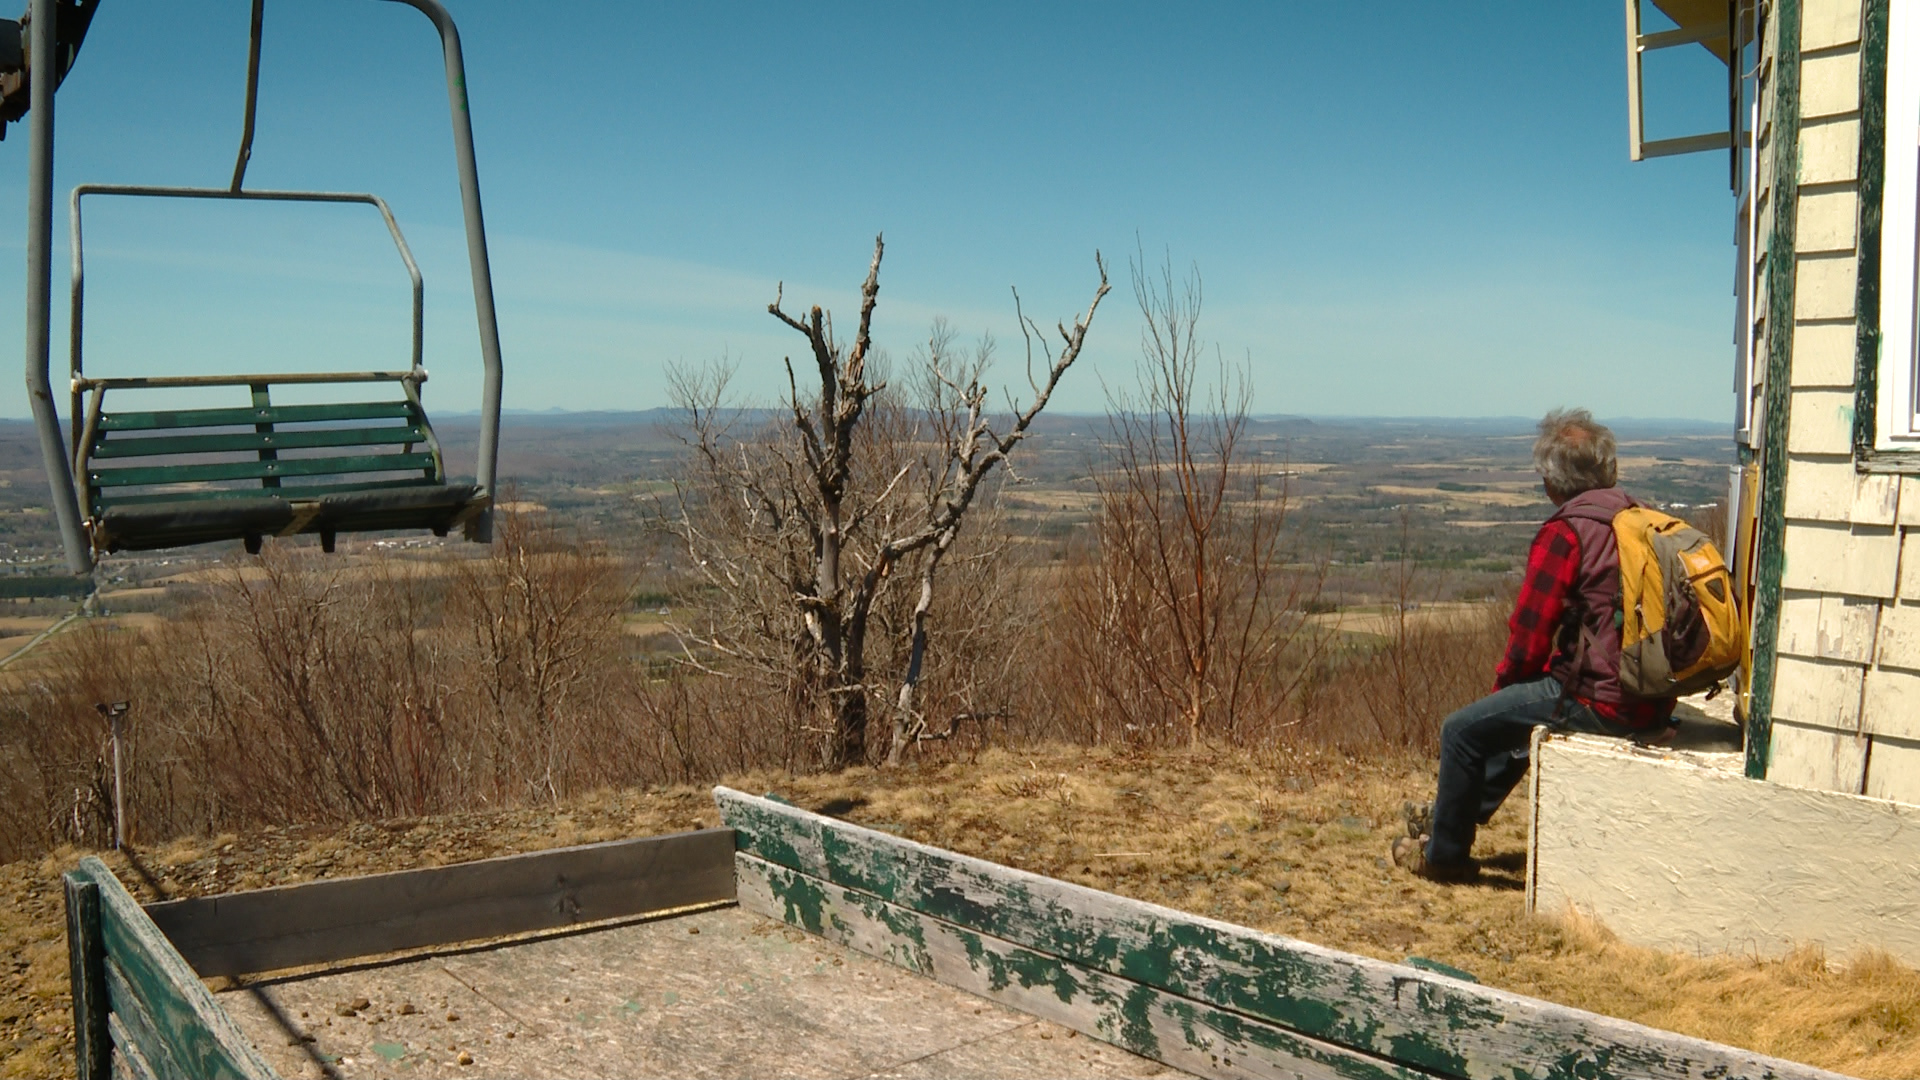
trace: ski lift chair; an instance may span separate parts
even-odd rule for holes
[[[263,0],[253,0],[244,127],[231,184],[226,188],[81,185],[71,199],[70,439],[62,436],[48,377],[54,91],[70,70],[98,0],[32,0],[27,23],[6,23],[32,47],[9,56],[0,32],[0,126],[26,114],[29,130],[28,330],[27,383],[70,569],[88,573],[100,553],[238,540],[255,553],[266,536],[317,533],[328,552],[341,532],[424,529],[443,536],[458,526],[470,540],[489,541],[500,415],[501,360],[459,32],[440,0],[397,0],[426,14],[440,34],[484,372],[475,483],[449,482],[441,447],[422,404],[422,278],[388,205],[371,194],[243,190],[255,126]],[[412,281],[412,364],[404,371],[215,376],[88,377],[83,370],[84,286],[81,204],[86,196],[371,204],[380,212]],[[190,389],[233,392],[231,405],[157,409],[143,392]],[[275,402],[274,388],[337,387],[330,403]],[[384,398],[366,400],[368,385],[389,391]]]
[[[318,533],[324,549],[332,552],[338,532],[425,528],[441,536],[472,521],[491,501],[476,483],[449,483],[440,445],[421,402],[423,281],[404,237],[384,200],[368,194],[81,185],[71,200],[71,345],[74,478],[95,552],[150,549],[238,539],[256,553],[264,536]],[[379,210],[412,282],[412,363],[406,371],[214,376],[93,378],[83,373],[84,273],[82,202],[88,196],[255,200],[313,203],[365,203]],[[384,384],[394,391],[387,400],[357,400],[323,404],[275,404],[274,386]],[[228,407],[161,410],[141,408],[138,391],[243,387],[249,396]]]

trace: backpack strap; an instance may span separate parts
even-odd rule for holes
[[[1578,679],[1584,669],[1588,648],[1593,636],[1585,624],[1586,603],[1576,588],[1570,591],[1562,617],[1562,627],[1570,624],[1575,632],[1574,652],[1572,657],[1571,678],[1568,683],[1563,683],[1561,693],[1556,702],[1552,718],[1556,724],[1561,720],[1568,701],[1573,700],[1570,683]],[[1547,521],[1579,518],[1611,527],[1619,512],[1644,505],[1625,492],[1626,506],[1615,510],[1592,506],[1571,499],[1557,508]],[[1577,529],[1574,536],[1577,544],[1580,538]]]

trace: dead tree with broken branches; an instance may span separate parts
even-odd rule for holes
[[[757,674],[779,684],[803,741],[821,747],[819,762],[837,769],[868,761],[870,715],[875,697],[892,689],[892,720],[886,759],[895,762],[915,743],[949,734],[969,709],[931,725],[916,701],[927,663],[936,581],[991,477],[1020,444],[1082,349],[1094,314],[1109,288],[1104,262],[1095,254],[1100,280],[1089,307],[1053,341],[1015,305],[1028,348],[1029,402],[998,416],[989,411],[991,341],[965,354],[940,322],[917,358],[912,394],[891,390],[870,335],[884,246],[877,237],[851,343],[835,337],[831,316],[817,305],[796,317],[783,307],[783,289],[767,310],[806,340],[813,368],[803,381],[789,358],[781,422],[756,426],[753,413],[728,406],[728,368],[676,372],[674,388],[690,455],[671,507],[671,526],[683,541],[708,600],[699,623],[680,627],[686,661],[721,675]],[[869,652],[880,623],[895,625],[906,638],[904,669],[885,679],[870,669]],[[909,567],[918,591],[901,619],[875,620],[882,601],[905,599],[888,584]]]

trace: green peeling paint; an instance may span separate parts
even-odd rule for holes
[[[1420,1064],[1445,1065],[1458,1057],[1445,1047],[1420,1045],[1419,1036],[1392,1035],[1380,1019],[1351,1004],[1365,1001],[1371,991],[1358,974],[1341,981],[1319,959],[1296,956],[1234,930],[1196,922],[1151,919],[1136,924],[1104,925],[1024,884],[978,873],[952,858],[884,837],[882,849],[868,835],[808,814],[781,809],[764,813],[747,804],[723,801],[723,818],[739,832],[741,851],[921,913],[1133,981],[1241,1011],[1288,1028],[1355,1047],[1398,1048]],[[1450,995],[1431,1003],[1452,1029],[1505,1022],[1504,1014]],[[780,892],[789,921],[818,933],[820,894],[807,885]]]
[[[819,935],[825,926],[824,911],[826,897],[824,891],[810,879],[796,876],[791,887],[781,893],[779,898],[785,905],[784,921]]]
[[[1319,1062],[1305,1073],[1349,1078],[1463,1078],[1467,1080],[1616,1080],[1627,1077],[1694,1078],[1797,1075],[1783,1062],[1746,1070],[1744,1052],[1641,1029],[1622,1043],[1604,1020],[1558,1006],[1466,985],[1471,973],[1415,959],[1450,980],[1174,912],[942,851],[723,789],[715,793],[725,822],[739,832],[743,871],[765,886],[772,911],[789,922],[902,966],[1027,1008],[1041,989],[1088,1031],[1149,1057],[1192,1064],[1192,1056],[1271,1052],[1274,1061]],[[1177,1024],[1179,1047],[1160,1046]]]
[[[1142,1056],[1157,1059],[1160,1052],[1159,1040],[1152,1028],[1150,1011],[1157,995],[1151,987],[1143,985],[1134,988],[1121,1007],[1120,1014],[1123,1019],[1120,1031],[1121,1045]]]
[[[1441,962],[1418,956],[1409,956],[1404,960],[1408,966],[1422,970],[1428,971],[1473,983],[1480,983],[1479,979],[1471,973],[1464,970]]]
[[[1777,664],[1785,526],[1784,500],[1791,393],[1800,125],[1800,0],[1777,0],[1769,33],[1778,42],[1772,76],[1772,205],[1777,208],[1767,243],[1767,367],[1765,372],[1757,540],[1755,547],[1755,602],[1750,617],[1752,675],[1745,734],[1745,769],[1747,777],[1764,780],[1770,756],[1775,671]]]
[[[393,1042],[374,1042],[371,1046],[373,1052],[388,1062],[396,1062],[405,1056],[406,1048],[404,1044]]]

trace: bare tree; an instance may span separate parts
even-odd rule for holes
[[[1312,632],[1301,616],[1301,601],[1317,587],[1318,573],[1288,570],[1280,547],[1287,492],[1268,476],[1277,463],[1263,461],[1245,445],[1251,400],[1246,371],[1215,359],[1209,366],[1198,332],[1202,295],[1198,271],[1177,281],[1169,261],[1151,270],[1142,261],[1133,265],[1132,281],[1143,322],[1138,396],[1110,394],[1107,462],[1093,476],[1101,507],[1091,561],[1067,583],[1071,617],[1078,627],[1065,638],[1089,684],[1086,696],[1097,732],[1116,722],[1135,739],[1174,729],[1196,744],[1204,729],[1235,736],[1257,717],[1270,719],[1284,703],[1303,664],[1279,662],[1292,645]],[[1206,366],[1214,368],[1210,387],[1198,380]]]
[[[919,402],[890,389],[870,336],[884,245],[877,237],[851,344],[836,339],[830,316],[817,305],[796,318],[777,295],[768,312],[806,339],[813,365],[804,390],[789,358],[783,422],[736,435],[735,427],[753,425],[753,414],[726,407],[729,369],[713,368],[674,376],[692,459],[673,506],[673,523],[713,601],[701,625],[682,628],[689,663],[744,669],[778,682],[799,725],[794,750],[824,735],[823,763],[838,769],[867,760],[870,701],[880,687],[869,667],[869,640],[890,579],[910,562],[920,589],[907,625],[909,655],[896,697],[889,761],[930,732],[914,701],[925,665],[936,576],[995,469],[1014,451],[1083,347],[1088,327],[1109,285],[1099,256],[1100,283],[1084,315],[1060,327],[1057,347],[1016,307],[1027,342],[1030,402],[999,418],[990,414],[985,376],[994,350],[986,341],[968,357],[955,352],[952,333],[938,323],[920,360]]]

